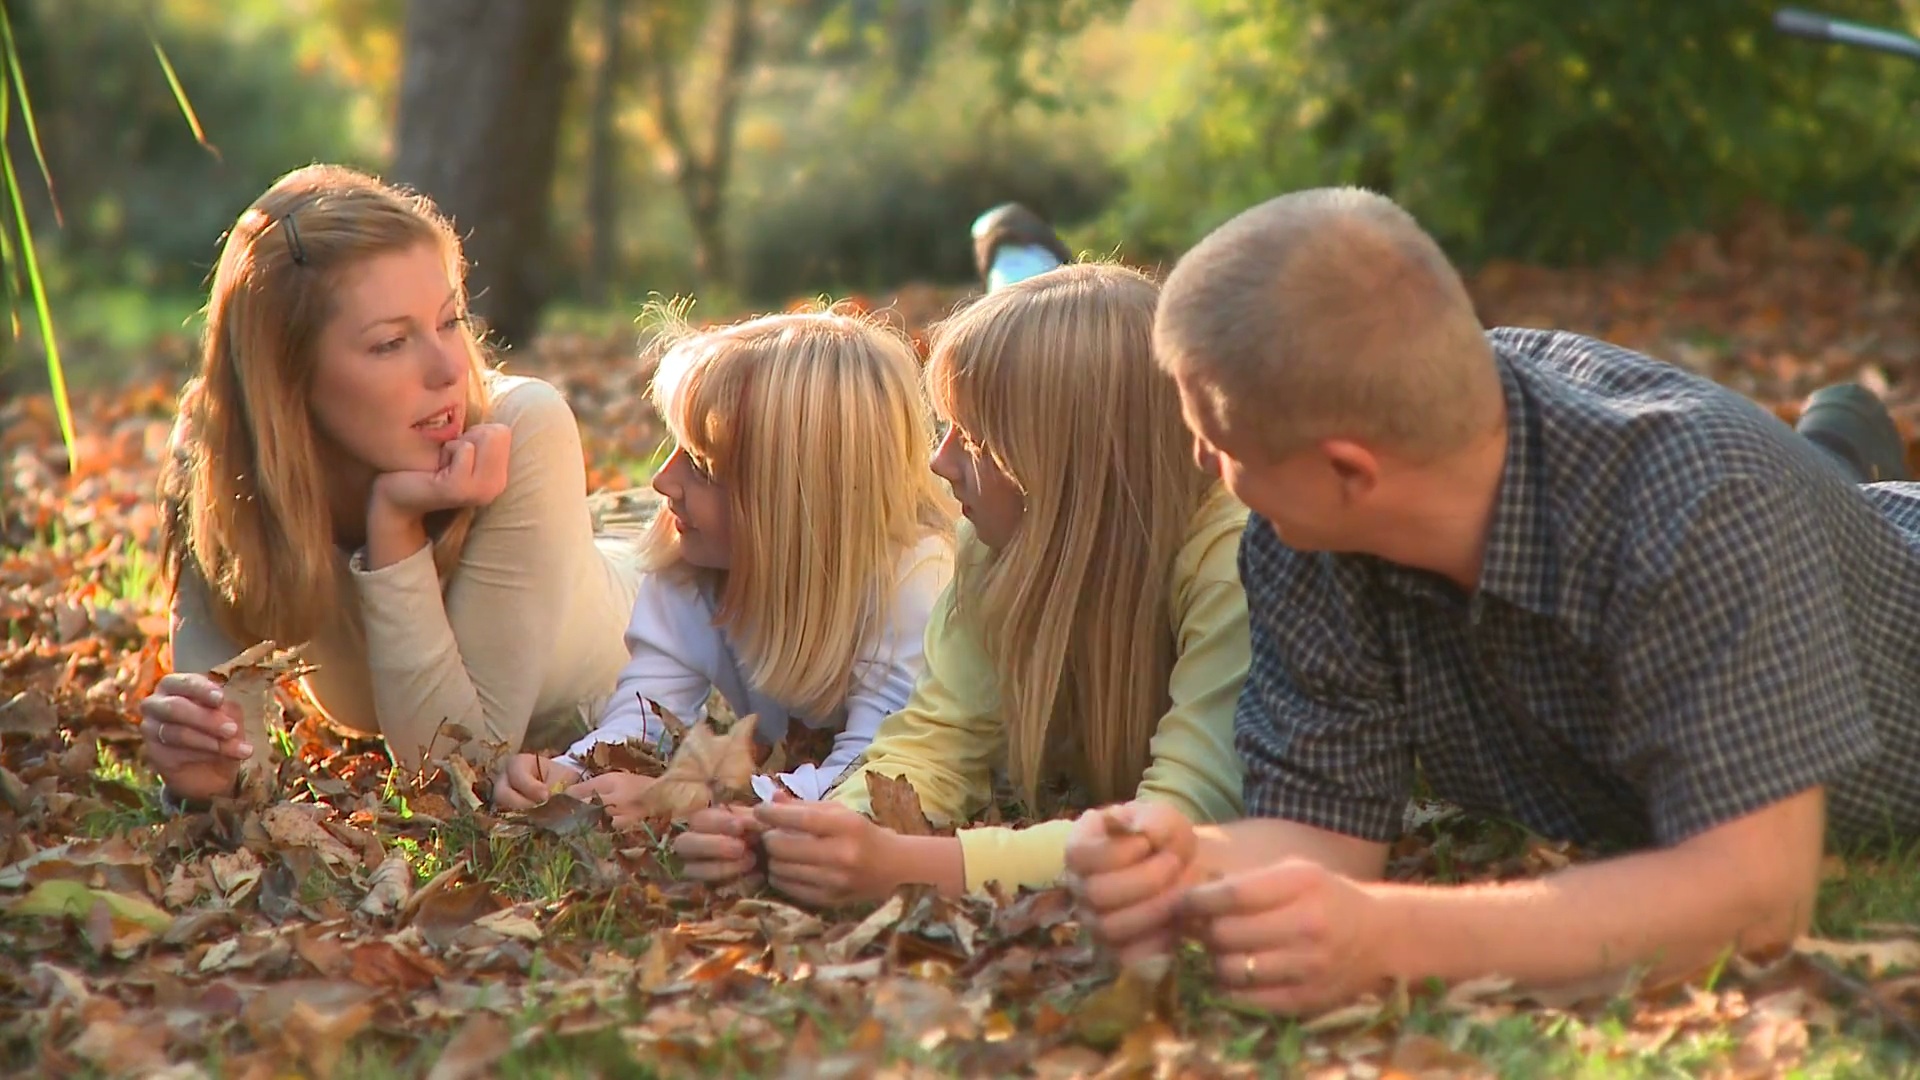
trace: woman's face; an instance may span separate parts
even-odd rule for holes
[[[990,549],[999,550],[1011,541],[1025,512],[1025,497],[1017,484],[999,467],[990,454],[957,423],[951,425],[932,460],[932,471],[948,482],[981,541]]]
[[[375,256],[344,272],[334,296],[335,311],[321,333],[309,404],[321,437],[349,461],[376,473],[436,470],[443,446],[465,431],[472,348],[455,284],[437,244],[423,243],[411,248]]]
[[[678,539],[681,556],[690,565],[723,571],[730,566],[730,508],[727,489],[712,476],[711,463],[699,460],[684,447],[677,447],[654,476],[651,487],[669,503],[665,514]]]

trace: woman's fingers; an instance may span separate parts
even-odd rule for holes
[[[156,694],[141,701],[141,711],[144,719],[178,728],[186,728],[216,739],[228,739],[239,735],[239,724],[233,716],[222,709],[210,708],[183,696]]]
[[[169,750],[195,753],[213,757],[223,757],[244,761],[252,756],[253,746],[235,738],[222,738],[209,735],[197,728],[183,723],[148,718],[142,721],[141,733],[151,746],[156,744]]]
[[[169,673],[161,678],[156,688],[154,697],[181,697],[209,709],[216,709],[223,703],[224,696],[222,688],[206,676],[195,673]]]
[[[181,768],[193,766],[226,765],[237,767],[238,763],[231,755],[219,751],[211,752],[168,747],[148,741],[145,745],[147,758],[157,771],[163,775]]]

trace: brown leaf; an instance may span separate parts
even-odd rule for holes
[[[683,817],[714,803],[749,799],[754,772],[753,743],[756,724],[754,717],[740,718],[724,735],[715,731],[710,721],[703,721],[687,731],[685,739],[677,743],[667,769],[642,797],[642,813]]]
[[[445,759],[444,764],[448,772],[453,799],[458,806],[469,812],[480,811],[484,804],[478,792],[483,787],[471,766],[464,757],[454,754]]]
[[[497,897],[488,888],[478,885],[447,886],[419,901],[410,917],[411,925],[419,930],[428,943],[439,949],[446,948],[478,919],[499,909],[501,905]]]
[[[327,863],[334,866],[353,866],[359,862],[358,856],[324,827],[321,820],[329,811],[318,805],[281,802],[267,807],[261,814],[261,824],[274,842],[283,846],[310,848],[318,852]]]
[[[26,690],[0,705],[0,736],[16,735],[35,738],[53,735],[57,728],[57,713],[51,701],[40,690]]]
[[[395,989],[410,992],[426,989],[442,971],[438,963],[390,942],[364,942],[352,950],[349,978],[364,986]]]
[[[610,813],[602,803],[581,800],[563,792],[551,794],[546,802],[517,813],[517,818],[557,836],[568,836],[591,831],[610,819]]]
[[[384,858],[371,876],[368,892],[356,909],[361,914],[376,918],[384,918],[393,914],[407,901],[412,890],[413,872],[404,852],[397,847]]]
[[[905,894],[897,892],[848,933],[826,945],[826,956],[831,962],[844,963],[851,961],[880,935],[898,923],[905,913],[906,903]]]
[[[867,772],[866,777],[871,803],[872,818],[879,825],[901,835],[916,836],[933,836],[935,831],[924,812],[917,792],[904,774],[894,777],[885,776],[875,772]]]
[[[511,1033],[506,1023],[491,1012],[474,1012],[458,1029],[427,1076],[427,1080],[470,1080],[491,1074],[495,1064],[512,1049]]]
[[[250,849],[242,848],[234,852],[217,854],[208,858],[207,864],[214,886],[227,904],[236,906],[259,884],[264,868]]]
[[[374,1011],[372,1003],[363,1002],[335,1009],[319,1008],[301,999],[294,1002],[283,1024],[278,1028],[279,1044],[288,1055],[306,1065],[309,1072],[319,1077],[331,1077],[351,1040],[372,1021]]]
[[[615,771],[657,777],[666,769],[666,763],[655,748],[640,739],[622,742],[602,742],[594,744],[584,758],[585,772],[592,775]]]
[[[1156,1019],[1171,1016],[1171,996],[1174,990],[1171,956],[1158,954],[1123,968],[1115,980],[1091,994],[1078,1006],[1073,1015],[1074,1032],[1084,1042],[1106,1050],[1118,1045],[1129,1033]]]
[[[164,1021],[152,1020],[139,1024],[106,1019],[91,1022],[70,1047],[71,1051],[109,1075],[151,1075],[167,1068],[166,1046],[168,1041],[168,1029]]]
[[[1411,1033],[1400,1036],[1387,1062],[1390,1071],[1416,1078],[1435,1077],[1492,1077],[1495,1073],[1482,1059],[1451,1047],[1445,1042],[1430,1035]]]

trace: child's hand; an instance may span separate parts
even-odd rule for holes
[[[763,837],[769,860],[768,882],[781,891],[805,903],[824,906],[887,898],[900,882],[893,871],[899,861],[889,856],[890,843],[895,834],[841,803],[803,801],[781,794],[772,802],[759,804],[754,811],[759,823],[768,830]]]
[[[635,773],[617,771],[607,772],[574,784],[566,789],[568,795],[585,802],[598,800],[608,808],[615,829],[631,829],[637,827],[649,814],[642,804],[645,792],[655,784],[656,778],[644,776]]]
[[[1166,951],[1172,947],[1179,905],[1192,881],[1197,841],[1192,824],[1180,812],[1167,805],[1148,802],[1108,807],[1082,814],[1071,831],[1066,851],[1067,878],[1096,936],[1126,960]]]
[[[522,753],[512,756],[495,780],[494,791],[495,804],[502,809],[527,809],[546,802],[554,791],[563,790],[580,778],[581,770],[538,754]]]
[[[759,862],[758,850],[753,842],[764,830],[749,807],[717,806],[698,811],[691,817],[686,831],[675,839],[674,850],[681,860],[685,877],[712,883],[730,881],[754,872]]]

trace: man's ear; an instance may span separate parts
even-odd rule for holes
[[[1359,443],[1342,439],[1327,439],[1320,442],[1319,449],[1338,478],[1344,500],[1350,503],[1356,502],[1370,494],[1378,487],[1380,476],[1380,462],[1373,452]]]

